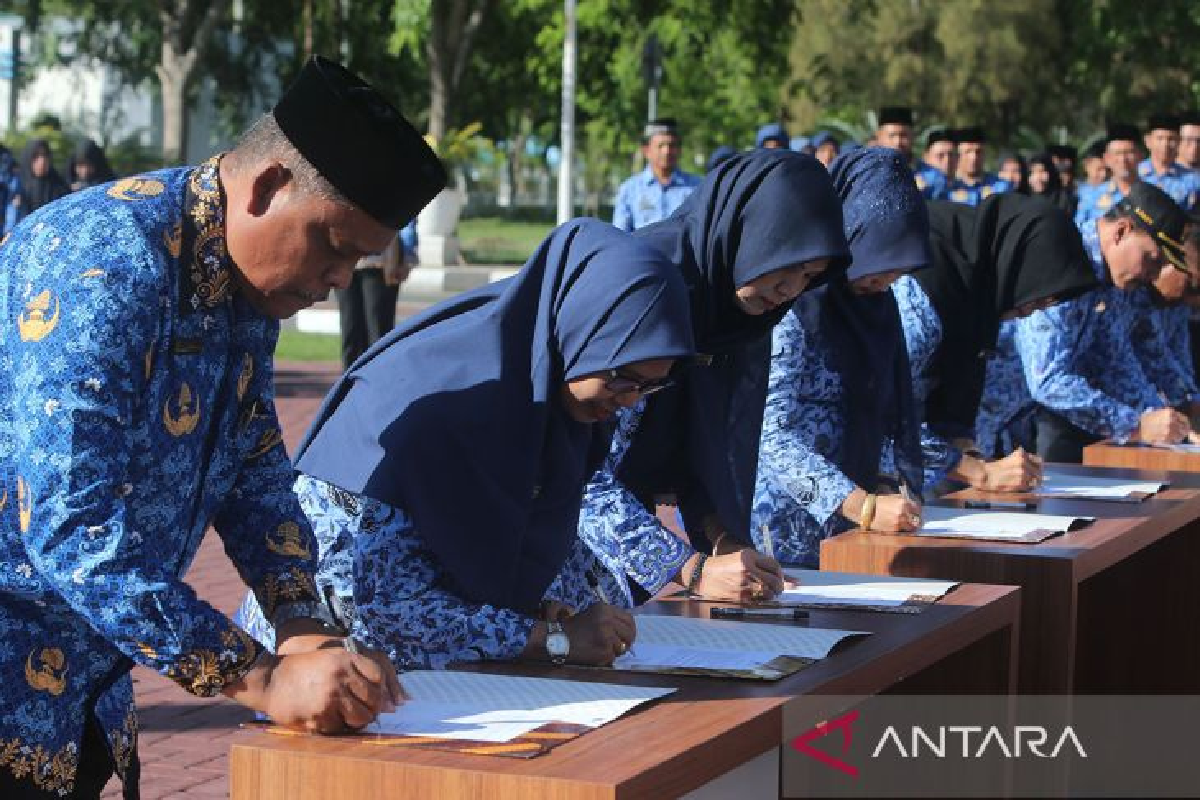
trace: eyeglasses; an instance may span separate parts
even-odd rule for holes
[[[614,369],[609,371],[604,383],[606,389],[616,395],[631,393],[636,393],[642,396],[647,396],[673,386],[676,382],[674,377],[670,376],[640,380],[623,375],[618,370]]]

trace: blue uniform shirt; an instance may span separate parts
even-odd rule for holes
[[[1200,174],[1177,163],[1172,165],[1163,173],[1156,172],[1150,159],[1148,158],[1139,164],[1138,173],[1143,180],[1161,189],[1181,206],[1186,213],[1195,210],[1200,193]]]
[[[46,792],[70,792],[87,723],[98,719],[122,777],[132,762],[137,730],[128,671],[135,662],[164,674],[195,695],[213,695],[250,670],[262,647],[183,583],[185,574],[211,522],[244,581],[256,592],[270,616],[288,602],[315,604],[315,542],[291,487],[292,473],[274,409],[271,361],[279,323],[256,312],[237,294],[224,237],[224,200],[215,158],[200,167],[163,170],[70,195],[26,217],[0,250],[0,647],[0,784],[13,777]]]
[[[751,530],[757,546],[763,549],[762,527],[772,530],[775,555],[783,563],[818,568],[820,540],[857,526],[839,513],[841,505],[857,486],[838,466],[844,447],[845,418],[842,410],[845,391],[830,344],[820,338],[819,332],[806,330],[798,314],[791,312],[773,329],[771,366],[759,454]],[[897,474],[897,457],[919,470],[921,452],[904,452],[889,438],[880,454],[879,475]]]
[[[1094,221],[1082,229],[1084,244],[1103,285],[1085,294],[1017,320],[1013,340],[1032,399],[1087,432],[1125,442],[1135,431],[1142,412],[1165,405],[1155,386],[1143,368],[1143,360],[1131,342],[1137,311],[1130,294],[1107,282],[1107,270],[1101,254],[1097,226]]]
[[[983,173],[975,183],[968,183],[959,177],[951,181],[946,191],[946,199],[955,202],[975,206],[993,194],[1010,191],[1014,188],[1010,183],[991,173]]]
[[[1100,184],[1083,184],[1079,186],[1078,203],[1075,218],[1075,224],[1082,231],[1088,228],[1088,224],[1101,217],[1120,201],[1124,196],[1114,181],[1110,180]]]
[[[623,230],[630,232],[668,217],[677,209],[700,182],[700,178],[677,169],[666,185],[661,184],[650,168],[646,167],[643,171],[627,179],[618,190],[614,208],[613,225]]]
[[[926,163],[922,163],[914,171],[915,182],[923,197],[930,200],[942,200],[947,199],[949,190],[950,180],[948,176],[940,170]]]

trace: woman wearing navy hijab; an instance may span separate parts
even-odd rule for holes
[[[758,151],[734,156],[717,167],[670,218],[635,233],[669,254],[689,284],[695,339],[700,356],[678,375],[676,385],[621,413],[610,454],[587,488],[579,534],[622,584],[622,602],[632,604],[674,582],[713,599],[764,599],[783,589],[782,571],[775,560],[752,550],[749,524],[769,358],[769,333],[801,292],[844,270],[850,256],[842,229],[841,206],[825,168],[812,157],[785,151]],[[677,502],[690,543],[672,532],[655,517],[657,504]]]
[[[802,296],[774,331],[768,393],[760,444],[752,532],[761,548],[768,530],[779,561],[811,568],[819,567],[819,544],[823,538],[860,526],[892,533],[919,527],[921,506],[899,492],[901,483],[920,497],[922,479],[919,414],[913,400],[910,371],[898,308],[889,286],[903,274],[930,263],[928,216],[923,198],[901,156],[891,148],[871,147],[838,157],[831,166],[831,176],[842,203],[844,227],[853,257],[849,272]]]
[[[517,276],[441,304],[394,330],[364,354],[331,391],[299,452],[297,490],[321,546],[317,581],[339,619],[357,640],[388,653],[397,668],[443,668],[454,662],[485,659],[548,659],[547,633],[566,633],[572,663],[607,664],[629,646],[636,632],[630,615],[600,602],[584,610],[593,595],[588,579],[593,561],[574,536],[583,486],[608,447],[608,427],[592,425],[667,383],[673,362],[693,353],[686,289],[676,269],[655,249],[604,223],[579,219],[554,231]],[[251,633],[270,639],[249,596],[244,609]],[[581,612],[547,619],[547,602],[557,601]]]

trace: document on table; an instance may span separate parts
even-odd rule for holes
[[[845,638],[866,632],[778,625],[774,624],[651,615],[639,615],[635,618],[637,625],[637,637],[630,651],[616,660],[614,667],[618,669],[683,668],[724,671],[753,671],[782,656],[818,660],[826,657],[834,646]]]
[[[1170,483],[1155,481],[1135,481],[1097,476],[1072,475],[1047,469],[1043,475],[1043,483],[1029,494],[1046,498],[1066,498],[1137,502],[1167,487]]]
[[[1010,513],[987,510],[968,510],[956,508],[935,506],[924,506],[922,528],[908,535],[936,537],[965,538],[1033,543],[1070,530],[1077,525],[1094,521],[1094,517],[1080,516],[1065,516],[1029,513]]]
[[[382,714],[364,732],[378,734],[498,742],[507,742],[551,722],[597,727],[608,723],[642,704],[674,692],[672,688],[643,687],[454,671],[412,671],[398,676],[409,699],[394,712]]]
[[[1179,443],[1175,444],[1157,444],[1147,445],[1155,448],[1167,450],[1173,452],[1192,454],[1200,454],[1200,444],[1186,443]],[[1139,443],[1133,446],[1144,446]]]
[[[940,598],[957,586],[957,582],[942,581],[792,568],[787,568],[784,575],[799,583],[797,587],[785,589],[776,599],[777,604],[791,606],[844,608],[849,607],[880,608],[905,606],[915,597],[924,600]]]

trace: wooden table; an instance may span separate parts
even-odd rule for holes
[[[1069,500],[1040,500],[1039,512],[1095,516],[1097,522],[1079,531],[1032,544],[895,536],[853,531],[822,542],[822,569],[1017,585],[1023,589],[1019,686],[1022,693],[1194,693],[1200,690],[1200,591],[1200,492],[1183,484],[1200,485],[1195,477],[1171,473],[1172,487],[1157,497],[1138,504]],[[1063,471],[1129,478],[1162,478],[1165,474],[1054,464]],[[988,497],[976,491],[951,497]]]
[[[1086,446],[1083,451],[1083,464],[1090,466],[1113,467],[1129,467],[1156,470],[1169,470],[1181,472],[1200,472],[1200,453],[1173,452],[1167,449],[1143,446],[1118,446],[1106,440],[1092,445]]]
[[[814,611],[809,625],[873,631],[873,635],[845,643],[828,658],[778,682],[765,683],[533,666],[490,665],[495,671],[586,680],[678,687],[676,694],[535,758],[526,760],[373,746],[355,740],[248,733],[240,735],[231,749],[232,800],[338,800],[451,797],[456,798],[664,798],[779,797],[783,715],[789,699],[802,695],[871,695],[886,692],[917,693],[1009,693],[1015,686],[1020,593],[1012,587],[963,585],[918,615]],[[708,604],[682,600],[662,600],[648,606],[643,612],[707,616]]]

